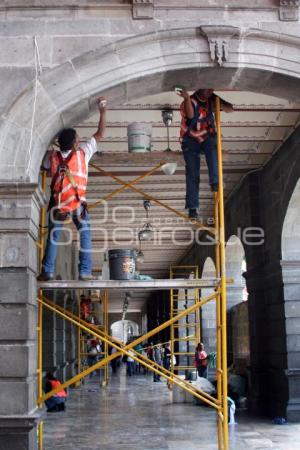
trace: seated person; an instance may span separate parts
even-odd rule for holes
[[[45,401],[45,403],[47,407],[47,412],[53,412],[64,411],[65,409],[65,403],[67,395],[66,391],[63,389]],[[51,373],[47,373],[46,378],[45,393],[47,393],[61,385],[60,381],[55,378]]]

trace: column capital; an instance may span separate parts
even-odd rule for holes
[[[39,206],[43,206],[46,200],[45,196],[40,187],[37,183],[24,183],[15,182],[11,183],[0,183],[0,198],[3,199],[33,198]]]
[[[3,430],[3,428],[8,429],[25,428],[30,429],[36,426],[37,422],[41,419],[41,414],[40,410],[37,409],[34,413],[26,415],[27,414],[21,415],[8,415],[6,416],[0,415],[0,429]]]

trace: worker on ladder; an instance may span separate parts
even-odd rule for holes
[[[52,178],[51,185],[51,195],[48,209],[49,213],[48,235],[41,273],[38,277],[38,281],[48,281],[54,278],[55,263],[61,234],[64,224],[64,222],[72,220],[80,234],[79,269],[79,279],[85,281],[93,279],[92,274],[91,240],[90,229],[90,222],[87,210],[86,193],[88,174],[88,164],[91,158],[98,150],[97,145],[103,137],[106,126],[106,100],[101,96],[97,101],[100,113],[100,117],[97,132],[84,145],[80,145],[79,137],[75,130],[71,128],[62,130],[58,135],[59,151],[55,151],[47,152],[42,165],[44,169],[49,170]]]
[[[180,140],[185,161],[186,181],[186,203],[185,207],[189,210],[189,218],[197,220],[199,216],[199,195],[200,173],[200,153],[205,155],[209,173],[209,181],[213,192],[218,192],[218,168],[217,157],[216,130],[214,116],[214,107],[216,95],[214,94],[212,89],[199,89],[190,96],[188,92],[182,87],[175,88],[176,93],[184,99],[180,107],[181,119]],[[232,112],[233,108],[231,104],[221,99],[221,109],[227,112]]]

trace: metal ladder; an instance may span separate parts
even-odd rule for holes
[[[189,372],[195,369],[193,364],[194,360],[194,354],[196,345],[200,342],[200,309],[186,316],[176,323],[172,324],[170,328],[171,354],[171,371],[179,375],[185,374],[186,378],[189,379]],[[170,317],[172,318],[184,311],[190,306],[199,303],[199,289],[170,289]],[[198,266],[170,266],[170,279],[177,279],[181,278],[188,279],[198,279]]]

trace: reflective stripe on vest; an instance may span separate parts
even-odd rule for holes
[[[58,380],[54,381],[56,380],[49,380],[51,385],[51,388],[54,389],[55,389],[61,385],[61,384]],[[57,393],[53,395],[55,396],[60,397],[67,397],[67,392],[66,394],[65,390],[62,390]]]
[[[78,151],[71,151],[73,152],[70,159],[67,164],[68,167],[73,180],[69,179],[67,173],[63,173],[56,175],[58,170],[61,162],[57,152],[53,152],[50,158],[50,167],[52,180],[56,176],[56,181],[54,185],[52,194],[57,208],[62,212],[67,212],[75,210],[79,207],[82,202],[86,201],[87,174],[85,158],[85,153],[82,149]],[[76,186],[75,188],[72,182],[74,180]]]
[[[184,102],[181,103],[180,108],[181,117],[180,136],[180,142],[182,142],[183,138],[188,135],[194,138],[201,143],[207,138],[209,134],[213,134],[215,132],[213,122],[212,124],[209,112],[210,105],[209,104],[209,100],[206,101],[206,106],[199,105],[195,98],[191,98],[191,101],[194,107],[195,115],[199,109],[199,116],[196,123],[191,126],[186,126],[187,119],[185,109]]]

